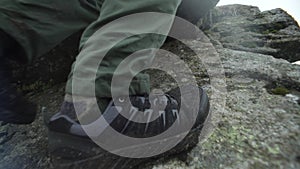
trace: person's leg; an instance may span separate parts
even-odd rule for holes
[[[105,56],[98,69],[93,69],[88,66],[82,67],[81,71],[87,74],[93,74],[97,73],[96,82],[96,96],[99,98],[111,97],[111,82],[113,75],[120,77],[128,77],[137,72],[129,65],[127,71],[115,73],[115,70],[122,61],[131,54],[140,50],[154,48],[158,49],[162,46],[167,36],[148,34],[140,34],[129,37],[113,46]],[[81,40],[81,49],[85,47],[86,48],[93,47],[94,43],[86,43],[91,36],[95,37],[94,33],[100,29],[105,25],[110,23],[122,17],[133,14],[144,12],[155,12],[171,14],[175,16],[176,12],[181,0],[169,0],[162,3],[158,0],[145,0],[133,1],[120,0],[116,1],[105,1],[102,6],[99,18],[88,27],[84,33]],[[142,95],[149,94],[149,79],[148,75],[139,73],[132,81],[129,90],[130,95]],[[109,41],[118,37],[118,34],[135,34],[135,30],[133,24],[129,29],[127,21],[123,22],[119,22],[114,24],[115,31],[107,32],[101,35],[102,39],[98,39],[99,42],[104,41]],[[93,52],[102,53],[110,47],[104,43],[99,43],[101,46],[82,57],[78,58],[76,62],[73,65],[73,71],[76,64],[81,65],[88,64],[89,60],[94,60]],[[172,21],[165,18],[157,18],[153,24],[148,23],[149,27],[144,31],[153,32],[158,32],[162,29],[162,25],[168,23],[171,28]],[[90,95],[84,92],[87,90],[77,91],[72,91],[72,84],[73,72],[71,72],[66,88],[66,92],[69,94],[84,96],[88,96]],[[130,64],[141,63],[141,59],[145,62],[151,62],[155,56],[153,53],[146,53],[132,60]],[[125,89],[121,84],[117,87],[113,89],[123,96]],[[82,82],[82,84],[86,84],[87,79],[76,76],[77,80]],[[136,20],[141,20],[136,24],[145,24],[150,21],[139,18]]]
[[[94,0],[70,0],[66,1],[56,0],[0,0],[0,29],[2,30],[14,38],[24,49],[25,53],[22,57],[26,56],[25,59],[29,62],[33,60],[34,58],[46,53],[65,39],[74,33],[84,28],[97,19],[99,13]]]
[[[70,0],[66,1],[56,0],[1,0],[0,3],[0,84],[0,120],[9,123],[27,124],[33,121],[36,113],[35,106],[23,99],[22,97],[10,83],[12,71],[9,65],[9,60],[16,60],[29,63],[35,58],[45,53],[61,42],[63,40],[72,34],[82,29],[83,29],[98,17],[99,13],[97,6],[94,0]],[[101,5],[100,1],[98,5]]]
[[[132,80],[129,89],[121,83],[117,87],[111,88],[112,77],[116,75],[119,79],[138,73],[132,66],[151,62],[155,56],[154,53],[146,52],[132,59],[124,70],[116,73],[115,71],[119,64],[131,54],[140,50],[152,48],[159,49],[165,41],[166,36],[143,33],[136,28],[142,25],[147,25],[144,32],[159,32],[167,34],[166,27],[171,28],[175,14],[181,0],[167,0],[162,3],[160,0],[106,0],[102,6],[99,18],[86,29],[81,39],[80,52],[73,65],[66,88],[66,96],[59,113],[53,116],[48,123],[49,131],[49,151],[53,159],[54,165],[58,165],[73,167],[87,163],[91,168],[93,161],[96,163],[97,168],[108,168],[112,166],[119,168],[119,164],[115,166],[110,154],[94,144],[93,143],[81,125],[93,126],[94,137],[102,137],[109,127],[111,127],[122,134],[131,137],[150,137],[158,135],[165,131],[174,124],[177,125],[187,124],[194,125],[190,121],[195,120],[193,137],[197,139],[208,112],[209,108],[209,102],[205,91],[199,89],[201,104],[197,105],[200,109],[197,117],[193,118],[187,114],[184,119],[178,116],[180,101],[178,98],[180,94],[184,95],[186,90],[191,89],[198,90],[198,87],[186,87],[187,89],[183,91],[168,92],[170,94],[160,93],[152,93],[149,95],[150,90],[149,85],[150,84],[148,75],[140,73]],[[133,21],[138,25],[129,25],[132,20],[124,20],[111,25],[106,31],[96,32],[106,25],[122,17],[143,12],[154,12],[171,14],[174,17],[164,18],[137,18]],[[109,44],[121,35],[135,35],[124,39],[113,46]],[[189,141],[185,141],[180,147],[178,151],[182,151],[191,146]],[[108,141],[115,142],[123,140],[114,139],[116,135],[108,136],[101,141]],[[148,121],[144,123],[134,122],[142,116],[147,116]],[[110,49],[103,59],[100,65],[96,65],[106,49]],[[112,90],[117,91],[119,97],[112,101]],[[98,122],[99,116],[104,117],[106,121],[108,123]],[[89,91],[95,92],[98,104]],[[90,83],[95,83],[95,90],[89,86]],[[126,95],[126,90],[129,91],[129,98],[121,97]],[[132,116],[129,118],[125,118],[122,113]],[[130,162],[120,167],[125,169],[129,164]],[[102,114],[96,112],[99,106]],[[73,160],[77,160],[74,165],[72,165]],[[155,119],[153,119],[155,115],[160,115]],[[97,76],[93,80],[93,74]],[[178,117],[178,123],[174,122]],[[73,88],[75,84],[78,88]],[[94,160],[90,161],[91,156]],[[69,164],[60,164],[65,162]]]

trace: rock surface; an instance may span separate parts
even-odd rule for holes
[[[218,49],[226,74],[227,93],[226,96],[226,105],[224,109],[218,104],[212,105],[213,121],[216,127],[211,136],[199,143],[199,145],[190,152],[186,161],[181,161],[178,159],[172,159],[162,164],[156,164],[152,169],[195,168],[289,168],[299,168],[300,138],[299,126],[300,114],[299,96],[300,76],[300,66],[292,65],[288,62],[284,60],[279,60],[269,55],[265,55],[229,49]],[[280,87],[289,89],[289,94],[278,95],[273,93],[273,90]]]
[[[275,9],[268,11],[261,12],[258,7],[241,5],[229,5],[218,7],[211,11],[205,21],[209,21],[210,22],[205,22],[208,34],[210,34],[212,39],[220,41],[224,48],[239,50],[271,55],[277,58],[282,58],[291,62],[300,60],[300,29],[297,23],[288,13],[281,9]],[[207,23],[211,23],[208,26]]]
[[[288,49],[288,38],[293,44],[292,37],[298,38],[300,31],[295,22],[287,17],[286,13],[278,9],[261,13],[256,7],[242,6],[227,6],[215,8],[218,12],[222,11],[226,14],[219,15],[219,21],[215,15],[210,28],[206,32],[216,50],[212,49],[206,41],[188,41],[187,43],[197,47],[202,55],[197,55],[180,42],[169,42],[163,48],[176,54],[189,65],[199,84],[205,86],[211,97],[211,118],[209,130],[205,130],[207,136],[202,138],[197,146],[188,153],[157,160],[152,163],[141,166],[138,168],[168,169],[181,168],[185,169],[192,168],[243,168],[247,169],[266,168],[287,168],[296,169],[300,167],[300,66],[288,62],[299,56],[300,52],[295,49],[292,53],[282,53],[283,47]],[[32,124],[27,126],[6,125],[0,126],[0,169],[43,169],[50,168],[50,160],[47,151],[47,132],[43,119],[58,111],[64,94],[64,84],[58,84],[50,86],[44,86],[43,90],[31,90],[26,96],[39,105],[39,113],[36,121]],[[268,32],[264,34],[260,31],[256,32],[254,27],[260,25],[262,29],[271,24],[270,20],[264,20],[271,17],[275,18],[273,26],[281,19],[290,26],[278,29],[278,32]],[[210,56],[216,51],[219,59],[221,61],[223,70],[217,70],[210,74],[204,66],[202,59],[213,68],[216,58]],[[280,47],[273,47],[267,41],[267,38],[286,37],[286,41],[282,41]],[[155,74],[154,83],[162,84],[167,81],[165,77]],[[241,46],[241,42],[255,41],[255,48]],[[209,75],[217,76],[218,72],[226,74],[222,80]],[[221,90],[215,85],[219,84],[223,85],[224,80],[226,84],[226,90]],[[226,101],[225,105],[214,96],[216,94]],[[264,16],[261,18],[256,18],[252,16]],[[169,87],[168,83],[161,87]],[[240,32],[234,34],[235,30]],[[218,65],[215,65],[216,70]]]

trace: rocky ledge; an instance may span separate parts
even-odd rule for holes
[[[271,55],[277,58],[282,58],[291,62],[294,62],[300,60],[300,29],[298,23],[285,11],[281,9],[275,9],[268,11],[261,12],[258,7],[241,5],[229,5],[217,7],[211,11],[205,20],[206,31],[212,39],[218,40],[222,45],[225,48],[264,54]]]

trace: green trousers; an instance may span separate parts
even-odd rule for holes
[[[0,0],[0,29],[9,34],[17,40],[23,48],[26,54],[24,56],[29,63],[35,58],[43,55],[69,36],[80,30],[85,29],[80,42],[79,48],[82,49],[89,38],[91,36],[104,25],[124,16],[142,12],[158,12],[162,13],[175,14],[181,0],[86,0]],[[99,67],[95,70],[86,69],[86,71],[97,71],[95,83],[96,96],[101,97],[111,97],[111,78],[116,68],[120,62],[132,53],[142,49],[153,48],[157,48],[161,47],[165,40],[166,36],[159,36],[151,34],[140,34],[125,39],[113,47],[107,54]],[[129,89],[130,94],[137,95],[142,95],[149,92],[149,77],[145,74],[140,73],[133,80]],[[70,74],[66,89],[67,93],[85,96],[85,92],[72,93],[72,82],[73,70]],[[149,27],[151,33],[160,28],[160,22]],[[154,56],[151,55],[147,56],[141,56],[151,61]],[[123,89],[121,83],[119,90],[121,96]],[[136,70],[129,69],[130,74]],[[127,72],[122,72],[118,74],[122,77],[122,73],[126,74]],[[109,39],[109,34],[105,36]],[[140,61],[140,58],[135,59]]]

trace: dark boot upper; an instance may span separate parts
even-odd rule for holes
[[[120,97],[109,103],[102,115],[108,124],[118,132],[131,137],[151,137],[159,134],[165,131],[173,125],[188,125],[194,121],[194,127],[201,127],[203,124],[208,114],[209,108],[209,102],[205,91],[200,88],[200,95],[199,112],[196,118],[189,115],[189,108],[185,107],[183,111],[180,111],[180,100],[178,96],[180,97],[180,92],[178,89],[174,90],[168,94],[147,96],[131,96],[128,98]],[[75,119],[83,114],[90,115],[89,111],[96,111],[97,108],[91,107],[87,97],[87,101],[82,100],[82,101],[73,103],[65,101],[62,106],[60,112],[51,118],[49,124],[49,129],[53,131],[66,133],[83,137],[88,137],[85,133],[80,125],[81,122],[88,124],[83,120],[79,120]],[[99,117],[93,116],[93,120],[86,118],[90,124],[97,120],[101,115],[97,116]],[[146,122],[141,123],[137,122],[140,119],[147,119]],[[105,125],[101,128],[100,130],[105,130]],[[181,116],[178,115],[182,112]]]
[[[23,99],[23,97],[17,92],[15,88],[11,83],[11,75],[12,77],[11,69],[9,63],[10,56],[14,55],[14,47],[18,46],[18,44],[6,34],[0,30],[0,60],[1,58],[0,67],[0,121],[7,123],[22,124],[26,124],[30,123],[35,119],[36,111],[36,106]]]

